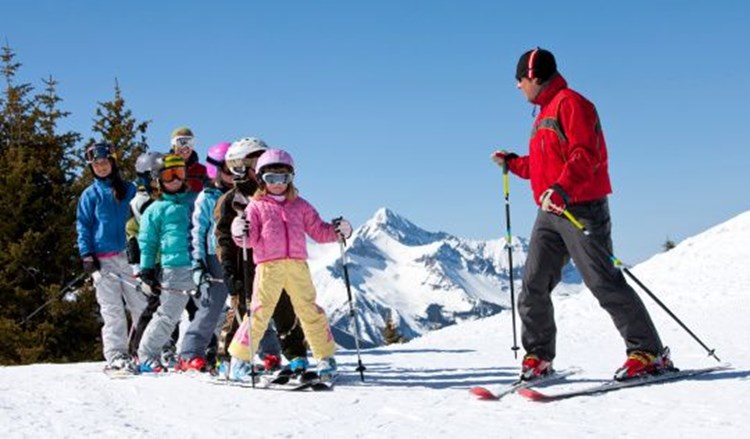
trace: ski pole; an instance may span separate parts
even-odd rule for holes
[[[354,322],[354,336],[356,352],[357,352],[358,366],[356,369],[359,373],[362,381],[364,382],[364,372],[366,369],[361,360],[359,337],[359,327],[355,312],[355,309],[352,296],[345,249],[346,240],[343,236],[339,236],[339,240],[341,255],[341,259],[344,278],[346,288],[348,297],[350,319]],[[336,225],[343,219],[340,217],[333,220],[333,224]]]
[[[512,348],[514,355],[516,359],[519,348],[517,344],[516,319],[516,304],[514,290],[514,280],[512,252],[511,218],[510,212],[509,189],[509,179],[507,163],[503,162],[503,169],[504,198],[505,202],[506,226],[506,246],[508,254],[509,270],[509,276],[512,316],[512,322],[513,344]]]
[[[247,233],[245,232],[242,239],[243,243],[242,247],[243,255],[243,287],[245,291],[245,297],[239,300],[247,300],[249,298],[251,303],[247,307],[248,329],[248,338],[250,355],[251,377],[252,387],[255,388],[255,378],[256,374],[254,360],[254,354],[252,327],[252,291],[250,287],[251,283],[249,278],[250,276],[250,269],[248,257],[247,238]],[[244,215],[244,211],[237,210],[238,215]],[[235,310],[235,315],[237,315],[239,310]]]
[[[711,349],[692,332],[678,317],[627,268],[616,256],[612,254],[597,241],[593,240],[600,251],[604,252],[613,263],[615,267],[620,269],[641,288],[672,318],[696,341],[707,351],[708,355],[714,358],[719,362],[722,361],[715,355],[715,349]],[[586,236],[590,236],[589,230],[566,209],[563,212],[564,216],[578,229]]]
[[[59,299],[64,296],[73,288],[77,286],[85,280],[89,275],[89,274],[85,272],[80,274],[65,285],[61,288],[58,295],[48,300],[28,315],[21,321],[21,325],[25,325],[30,319],[54,301]]]
[[[148,286],[148,292],[143,289],[144,282],[138,279],[137,283],[126,278],[126,277],[111,271],[104,272],[111,277],[115,278],[139,292],[147,296],[159,295],[152,292],[150,286]],[[198,298],[200,297],[200,293],[195,290],[187,290],[172,288],[166,288],[159,285],[158,290],[173,293],[188,295]]]

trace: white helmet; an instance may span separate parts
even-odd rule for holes
[[[225,160],[226,165],[235,176],[244,176],[247,168],[253,166],[245,161],[246,158],[254,153],[258,155],[268,149],[268,145],[260,139],[251,137],[247,137],[233,142],[226,153]]]
[[[225,161],[228,162],[235,160],[240,160],[245,158],[249,155],[258,152],[266,151],[269,147],[261,139],[249,137],[247,138],[243,138],[232,143],[225,156]]]
[[[155,166],[157,160],[163,157],[163,154],[158,152],[147,151],[138,156],[135,166],[136,172],[138,174],[144,174],[151,173]]]

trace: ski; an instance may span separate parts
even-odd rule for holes
[[[325,380],[320,378],[316,372],[312,371],[307,371],[300,375],[296,375],[287,370],[283,370],[278,375],[261,375],[256,378],[255,387],[252,382],[233,380],[220,377],[213,377],[208,381],[213,384],[267,390],[298,391],[328,391],[333,390],[335,379]]]
[[[562,380],[581,371],[580,368],[575,367],[553,372],[553,374],[544,376],[529,381],[518,380],[506,386],[496,393],[482,386],[474,386],[469,391],[480,400],[499,400],[505,396],[523,389],[542,384]]]
[[[103,370],[104,374],[111,379],[126,379],[135,377],[139,375],[138,373],[127,369],[112,369],[105,367]]]
[[[527,388],[521,389],[517,392],[522,396],[532,401],[541,402],[547,402],[556,401],[581,396],[595,395],[623,389],[675,381],[682,379],[724,370],[731,369],[731,365],[727,363],[716,366],[703,368],[678,370],[665,372],[658,375],[649,375],[624,381],[610,380],[600,384],[583,388],[557,393],[549,394],[543,393],[535,389]]]

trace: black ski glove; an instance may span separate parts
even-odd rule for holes
[[[144,284],[150,287],[151,291],[156,294],[160,294],[159,282],[157,278],[157,271],[153,268],[148,268],[150,269],[145,269],[140,272],[138,276]]]
[[[82,256],[82,267],[84,271],[90,275],[97,271],[101,268],[98,260],[95,255],[90,254]]]
[[[225,267],[224,274],[224,283],[230,296],[235,296],[243,290],[243,284],[241,280],[236,278],[235,274],[230,270]]]
[[[137,238],[133,237],[128,240],[127,245],[127,253],[128,263],[132,265],[136,265],[140,263],[140,250]]]
[[[204,261],[198,261],[198,266],[193,269],[193,280],[196,286],[197,293],[195,297],[200,298],[202,307],[208,308],[210,305],[209,289],[210,283],[209,276]]]

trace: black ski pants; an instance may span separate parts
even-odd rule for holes
[[[522,343],[526,352],[551,361],[556,355],[556,329],[551,291],[560,282],[564,265],[572,258],[584,281],[600,304],[609,314],[625,342],[627,353],[638,350],[659,354],[663,349],[658,333],[642,301],[626,280],[620,269],[616,267],[610,259],[612,253],[611,222],[607,198],[572,206],[567,209],[590,231],[588,236],[575,227],[567,218],[539,210],[531,235],[528,254],[524,269],[522,290],[518,299],[518,308],[522,326]]]

